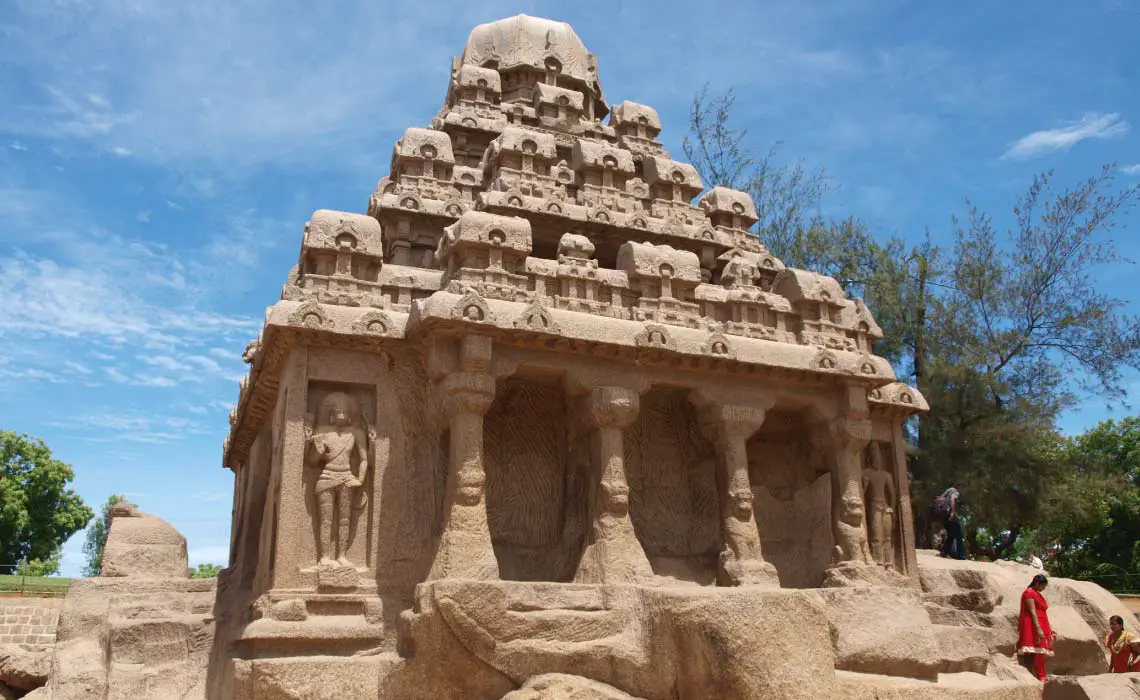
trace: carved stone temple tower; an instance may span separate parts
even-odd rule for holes
[[[304,228],[299,261],[244,358],[249,363],[223,455],[236,480],[230,566],[219,582],[218,641],[210,674],[212,698],[317,698],[459,699],[565,697],[534,684],[597,683],[599,698],[827,698],[836,686],[824,598],[864,589],[918,595],[902,425],[927,406],[919,391],[901,384],[873,346],[882,333],[860,299],[848,299],[834,279],[784,266],[749,229],[758,218],[747,193],[704,184],[693,166],[673,160],[657,139],[663,126],[653,108],[627,101],[611,106],[603,98],[597,59],[565,23],[519,15],[476,27],[453,65],[444,106],[429,128],[408,128],[363,214],[318,210]],[[727,638],[714,661],[694,661],[712,630]]]

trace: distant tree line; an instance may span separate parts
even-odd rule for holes
[[[1080,398],[1097,397],[1118,405],[1125,398],[1124,372],[1140,368],[1140,318],[1125,312],[1125,303],[1100,289],[1095,272],[1107,265],[1127,264],[1109,238],[1122,213],[1136,202],[1140,187],[1117,185],[1113,165],[1069,186],[1059,185],[1050,171],[1035,176],[1012,203],[1008,225],[1001,224],[967,200],[960,215],[947,217],[945,244],[935,244],[928,231],[917,241],[875,235],[858,217],[833,220],[820,215],[818,206],[829,187],[824,171],[779,161],[779,143],[764,147],[733,121],[734,94],[710,95],[706,88],[693,99],[684,152],[709,186],[722,185],[749,192],[761,219],[754,229],[764,246],[788,265],[834,276],[851,296],[864,297],[885,334],[875,351],[891,361],[899,378],[919,386],[932,410],[908,423],[910,480],[919,547],[932,545],[928,503],[952,480],[963,486],[968,548],[974,556],[995,559],[1036,551],[1048,559],[1053,573],[1080,577],[1140,574],[1140,418],[1108,421],[1073,439],[1058,432],[1057,418]]]

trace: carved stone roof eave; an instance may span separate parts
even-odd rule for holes
[[[739,362],[767,368],[811,375],[842,377],[845,382],[865,384],[869,389],[896,382],[893,369],[884,358],[861,353],[826,350],[811,346],[730,335],[728,339]],[[637,349],[660,350],[685,356],[706,357],[703,349],[714,330],[648,323],[556,309],[549,309],[549,314],[560,330],[559,335],[569,342],[590,343]],[[514,337],[520,331],[514,322],[527,310],[527,303],[478,298],[477,304],[489,312],[490,320],[472,321],[465,318],[461,307],[467,297],[444,291],[413,302],[408,319],[407,338],[414,339],[439,332],[461,335],[476,332],[504,338]],[[664,329],[669,338],[669,345],[660,348],[646,347],[638,341],[649,325]],[[831,359],[833,367],[820,366],[821,358]]]
[[[868,396],[868,403],[873,413],[897,416],[911,416],[930,411],[929,403],[918,389],[901,382],[893,382],[873,389]]]

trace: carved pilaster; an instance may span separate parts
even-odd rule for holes
[[[448,578],[498,579],[498,570],[488,525],[485,497],[486,478],[483,449],[483,419],[495,396],[495,380],[486,373],[460,370],[444,376],[436,386],[439,403],[447,418],[449,430],[449,453],[443,529],[428,580]],[[466,369],[481,364],[477,358],[463,357],[473,348],[461,347],[460,365]]]
[[[593,458],[595,479],[592,484],[591,529],[575,578],[578,582],[605,583],[642,581],[653,576],[652,568],[636,536],[629,514],[629,489],[626,476],[623,433],[636,419],[639,407],[639,396],[636,391],[617,387],[596,387],[583,400],[585,412],[593,428]]]
[[[704,407],[701,418],[704,431],[715,446],[717,454],[717,480],[720,502],[723,547],[719,557],[718,584],[724,586],[755,585],[779,586],[777,572],[774,566],[763,558],[758,526],[755,517],[752,492],[748,468],[747,441],[763,423],[766,410],[749,406],[715,404]]]
[[[869,567],[873,562],[869,549],[865,518],[865,505],[862,493],[862,455],[872,436],[871,422],[867,414],[865,392],[860,400],[853,390],[848,397],[849,403],[839,417],[832,422],[830,431],[835,451],[833,475],[833,533],[835,544],[832,570]],[[839,578],[850,580],[866,578],[860,574],[854,576],[847,572]],[[833,574],[825,585],[843,585]]]

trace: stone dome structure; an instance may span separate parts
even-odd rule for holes
[[[568,23],[520,14],[515,16],[475,26],[468,38],[461,59],[463,65],[493,69],[504,75],[523,69],[532,74],[543,75],[556,74],[559,87],[582,90],[592,94],[601,104],[595,115],[600,118],[609,111],[602,99],[595,58]]]

